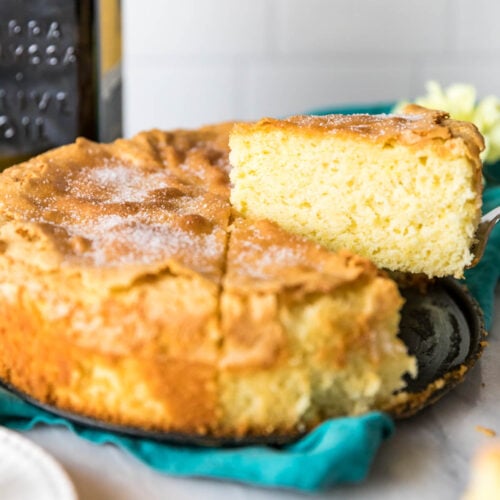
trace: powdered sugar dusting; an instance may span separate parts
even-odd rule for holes
[[[86,187],[90,185],[95,188],[104,195],[102,202],[107,203],[141,202],[147,199],[149,193],[153,190],[163,188],[167,186],[168,172],[164,171],[154,171],[146,174],[142,171],[133,166],[103,162],[102,166],[91,168],[85,168],[81,170],[77,178],[72,181],[69,185],[69,193],[75,196],[85,197],[86,191]]]
[[[443,117],[440,112],[430,111],[420,113],[416,112],[396,114],[353,114],[345,115],[341,114],[321,115],[301,115],[291,117],[285,121],[300,127],[316,128],[333,135],[340,134],[347,132],[366,137],[375,139],[399,136],[408,136],[412,134],[419,136],[423,135],[430,136],[440,136],[443,132],[443,126],[440,121]]]
[[[36,200],[37,211],[31,221],[44,223],[49,229],[56,244],[64,255],[67,262],[76,262],[99,267],[117,267],[125,264],[146,265],[174,260],[201,273],[219,274],[225,249],[225,227],[220,221],[229,210],[222,201],[198,187],[186,185],[170,172],[157,166],[126,164],[113,160],[99,159],[99,163],[70,171],[62,180],[63,189],[51,191],[56,195],[42,196]]]
[[[171,224],[148,223],[135,216],[122,217],[117,215],[104,215],[96,218],[91,225],[87,225],[83,227],[74,226],[70,229],[74,236],[80,236],[91,240],[91,246],[84,257],[92,260],[96,266],[110,265],[114,266],[133,263],[148,263],[170,258],[185,257],[204,268],[203,262],[210,261],[218,256],[222,250],[222,242],[218,240],[216,232],[196,236]]]
[[[232,254],[229,261],[233,271],[254,278],[263,279],[267,279],[282,275],[284,270],[300,267],[303,268],[308,267],[307,251],[305,247],[301,245],[290,245],[284,246],[273,243],[271,239],[264,236],[257,229],[246,235],[238,237],[238,245],[232,247]]]
[[[256,263],[260,268],[268,268],[276,266],[283,267],[293,267],[299,264],[304,264],[304,255],[300,248],[294,247],[286,247],[275,245],[270,245],[265,250],[265,252],[261,253]]]

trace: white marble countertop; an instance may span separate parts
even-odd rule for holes
[[[478,425],[500,432],[500,306],[500,289],[497,289],[497,307],[488,347],[479,362],[468,375],[465,381],[435,405],[406,421],[398,423],[395,435],[383,444],[376,458],[368,479],[360,485],[345,486],[308,498],[323,499],[369,499],[442,500],[460,499],[468,481],[470,460],[479,447],[494,439],[477,430]],[[153,471],[130,456],[111,445],[101,446],[92,444],[63,429],[41,427],[24,434],[51,454],[61,463],[74,483],[80,500],[193,499],[217,499],[222,498],[258,500],[270,498],[281,500],[293,500],[305,496],[292,492],[261,489],[238,484],[200,479],[184,479],[165,476]]]

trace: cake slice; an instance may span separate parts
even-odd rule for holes
[[[373,409],[389,410],[396,401],[394,393],[405,386],[404,374],[416,375],[416,359],[409,355],[403,342],[397,337],[402,300],[396,284],[367,260],[347,252],[333,253],[301,237],[292,235],[267,220],[251,220],[237,217],[231,226],[226,268],[220,305],[221,319],[222,351],[220,355],[219,387],[222,427],[238,434],[292,433],[307,429],[329,417],[360,414]]]
[[[244,216],[269,218],[288,230],[306,236],[333,250],[345,248],[373,260],[378,266],[392,270],[424,274],[434,277],[448,276],[462,277],[464,268],[472,261],[471,247],[480,216],[482,181],[479,153],[483,148],[483,140],[474,125],[449,119],[446,113],[409,105],[401,115],[362,115],[298,116],[284,120],[264,119],[256,123],[242,123],[235,126],[230,137],[231,180],[233,185],[230,201]]]

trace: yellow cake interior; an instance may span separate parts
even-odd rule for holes
[[[471,127],[447,123],[445,119],[420,108],[414,114],[385,117],[296,117],[289,120],[263,120],[255,124],[241,124],[236,126],[230,138],[233,189],[230,201],[247,217],[265,217],[275,221],[287,230],[304,235],[333,250],[345,248],[369,258],[382,268],[438,276],[462,277],[464,268],[472,261],[471,249],[480,214],[481,196],[479,149],[480,138]],[[419,127],[426,127],[429,133],[423,136]]]

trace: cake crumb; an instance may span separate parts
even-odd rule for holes
[[[497,434],[495,430],[479,425],[476,425],[475,430],[476,428],[476,431],[480,432],[485,435],[489,437],[495,437]]]

